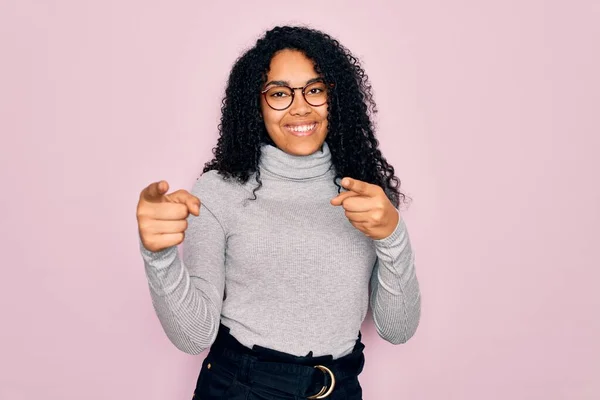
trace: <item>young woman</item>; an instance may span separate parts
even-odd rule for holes
[[[191,193],[181,189],[169,194],[167,181],[154,182],[142,191],[137,210],[142,252],[154,307],[168,338],[182,351],[195,355],[210,347],[198,379],[194,395],[198,399],[362,399],[362,392],[358,379],[364,363],[360,329],[370,303],[378,335],[393,344],[405,343],[416,331],[420,316],[420,294],[408,232],[397,208],[404,198],[394,171],[378,148],[371,119],[375,106],[366,74],[355,57],[335,39],[319,31],[300,27],[277,27],[269,31],[235,62],[227,84],[214,159],[206,164]],[[180,259],[176,246],[183,242],[183,254]]]

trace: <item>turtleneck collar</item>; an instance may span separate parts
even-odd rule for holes
[[[332,167],[330,150],[326,142],[324,142],[322,148],[311,154],[306,156],[301,156],[291,155],[272,145],[264,143],[261,147],[261,156],[259,164],[261,172],[266,171],[283,179],[298,180],[306,180],[319,177],[325,175]]]

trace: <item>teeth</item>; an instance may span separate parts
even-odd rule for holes
[[[289,127],[289,129],[295,132],[306,132],[311,130],[317,125],[315,124],[310,124],[312,125],[294,126]]]

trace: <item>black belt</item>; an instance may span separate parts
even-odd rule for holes
[[[312,399],[323,399],[329,396],[338,382],[357,377],[362,370],[364,365],[363,345],[360,334],[352,352],[349,354],[334,360],[331,355],[314,357],[298,357],[285,353],[255,345],[252,349],[245,347],[230,334],[228,328],[221,324],[217,338],[211,347],[209,356],[217,358],[221,367],[235,372],[238,380],[251,384],[257,384],[292,395]]]

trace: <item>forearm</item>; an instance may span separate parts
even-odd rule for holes
[[[178,349],[190,354],[198,354],[211,345],[217,333],[220,319],[220,305],[215,303],[214,299],[220,298],[218,293],[211,285],[192,277],[179,256],[177,247],[172,247],[156,253],[151,252],[142,247],[141,249],[153,305],[160,322],[167,336]]]
[[[419,284],[416,276],[413,253],[405,223],[401,218],[394,232],[387,238],[375,241],[378,260],[375,266],[371,280],[371,307],[376,328],[379,335],[386,340],[395,344],[404,343],[410,339],[416,331],[420,318],[421,302]]]

